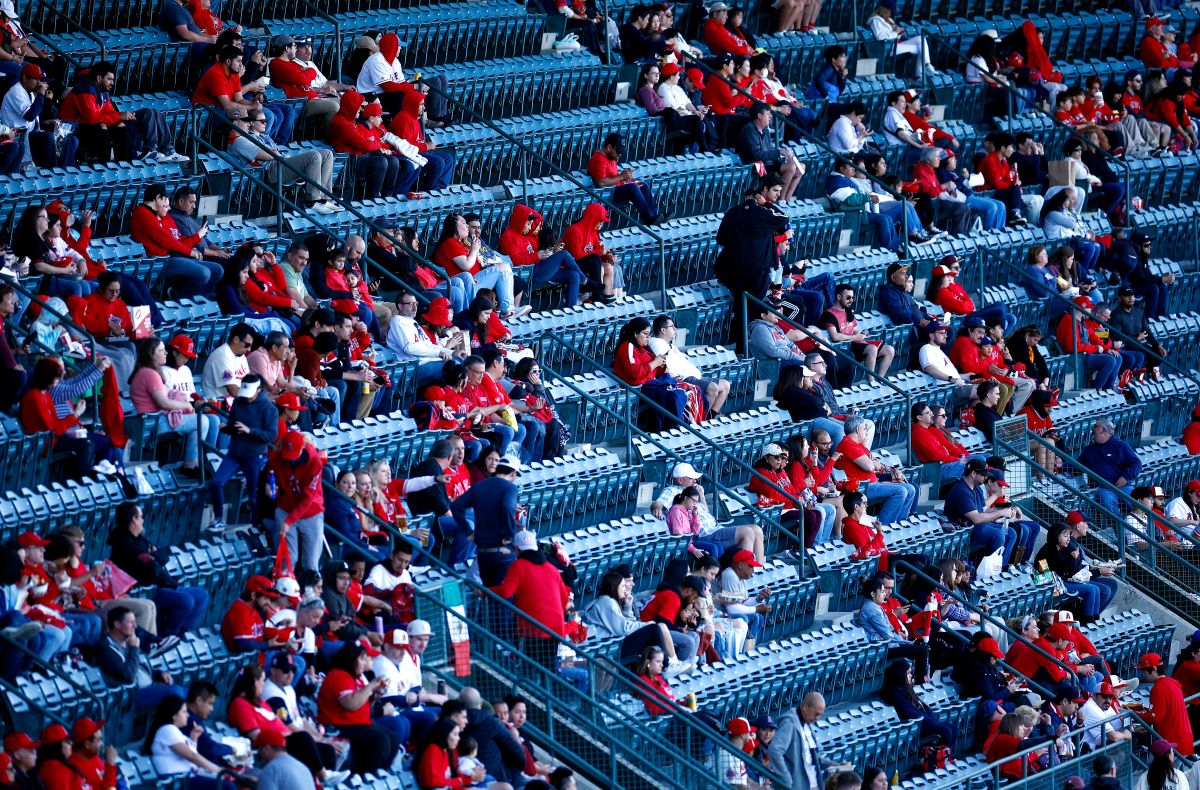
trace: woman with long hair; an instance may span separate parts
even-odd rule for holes
[[[658,647],[665,652],[668,668],[673,675],[680,669],[668,628],[663,623],[642,623],[634,610],[633,588],[634,578],[626,566],[618,566],[605,572],[601,578],[596,597],[583,609],[582,616],[590,628],[590,633],[599,639],[622,638],[618,654],[620,663],[629,666],[641,657],[647,647]]]
[[[52,724],[42,731],[37,752],[37,778],[43,787],[58,790],[82,790],[92,785],[86,784],[83,772],[71,762],[73,747],[68,731],[60,724]]]
[[[44,275],[40,290],[43,294],[65,298],[73,296],[86,296],[95,290],[97,284],[86,279],[88,272],[86,261],[80,256],[69,257],[55,252],[48,236],[52,221],[61,228],[61,219],[58,215],[49,213],[43,204],[34,204],[25,209],[18,221],[13,233],[12,252],[19,257],[30,258],[32,271]]]
[[[142,747],[142,753],[151,757],[156,771],[160,776],[188,776],[183,785],[188,790],[235,790],[233,783],[215,778],[222,768],[204,757],[198,751],[197,739],[202,730],[200,726],[189,727],[190,715],[184,699],[172,694],[161,701],[153,716]]]
[[[841,537],[842,520],[846,514],[842,507],[842,497],[830,479],[837,460],[832,454],[822,464],[815,444],[811,444],[802,432],[788,438],[785,444],[788,454],[787,473],[792,483],[798,490],[811,492],[816,500],[811,506],[821,513],[823,522],[831,520],[832,524],[831,531],[827,533],[829,537]]]
[[[1151,761],[1146,770],[1138,779],[1134,786],[1134,790],[1189,790],[1189,784],[1186,774],[1177,767],[1174,755],[1173,744],[1163,739],[1157,739],[1150,746]]]
[[[496,344],[489,339],[489,323],[492,317],[495,307],[492,300],[485,295],[479,294],[471,302],[466,310],[455,315],[454,323],[466,333],[472,354],[481,356],[488,351],[496,350]]]
[[[1076,250],[1069,244],[1065,244],[1057,249],[1051,254],[1048,269],[1059,278],[1060,283],[1065,282],[1068,288],[1075,288],[1077,294],[1086,295],[1098,304],[1103,301],[1104,295],[1097,286],[1091,273],[1081,269],[1076,259]]]
[[[535,356],[526,356],[518,361],[510,375],[515,387],[509,393],[512,400],[523,399],[535,419],[545,423],[545,438],[543,446],[542,458],[533,460],[548,460],[562,456],[570,439],[570,431],[557,412],[552,395],[543,382],[540,364]]]
[[[804,365],[789,364],[781,367],[776,384],[773,389],[772,396],[779,408],[787,410],[793,422],[805,422],[819,417],[830,418],[830,409],[814,386],[814,372]]]
[[[666,370],[667,348],[658,353],[650,349],[652,326],[648,319],[638,316],[626,323],[619,332],[612,367],[617,377],[631,386],[642,388],[642,393],[668,412],[675,420],[669,420],[656,413],[650,414],[650,421],[654,426],[668,427],[676,422],[698,422],[703,416],[703,404],[698,388],[679,381],[668,375]]]
[[[451,718],[442,718],[437,721],[430,730],[427,742],[415,761],[414,776],[420,790],[461,790],[471,786],[476,781],[482,781],[483,774],[479,773],[466,777],[459,775],[457,749],[461,735],[460,726]]]
[[[1080,268],[1084,276],[1094,270],[1103,247],[1095,239],[1095,235],[1082,220],[1077,211],[1077,195],[1073,189],[1066,189],[1046,199],[1042,212],[1042,228],[1048,240],[1064,239],[1081,255]]]
[[[381,677],[368,681],[364,675],[371,665],[371,658],[363,645],[358,642],[347,642],[332,656],[329,669],[317,696],[318,722],[324,725],[337,727],[340,736],[350,742],[350,760],[352,770],[357,773],[365,773],[388,768],[408,738],[408,719],[398,716],[388,716],[373,720],[371,714],[371,702],[388,681]]]
[[[130,394],[136,413],[158,421],[158,434],[175,434],[183,437],[185,445],[182,475],[198,476],[199,453],[201,434],[207,442],[215,443],[220,425],[214,415],[197,413],[190,400],[181,397],[167,387],[163,371],[167,361],[168,352],[163,341],[155,336],[139,341],[133,375],[130,379]]]
[[[257,257],[253,249],[243,249],[223,262],[223,274],[216,287],[216,297],[223,314],[243,316],[245,321],[262,335],[272,331],[279,331],[291,337],[293,328],[276,313],[272,311],[259,312],[253,306],[246,286],[251,274],[253,262]]]
[[[645,108],[649,116],[661,118],[668,132],[675,133],[686,151],[693,153],[699,151],[706,141],[704,117],[694,114],[684,115],[670,105],[660,91],[663,67],[655,62],[644,65],[640,71],[636,96],[636,102]],[[672,63],[668,64],[673,73],[680,67]]]
[[[270,707],[262,698],[265,676],[264,669],[255,662],[244,666],[233,684],[227,714],[227,719],[240,735],[250,740],[255,747],[262,745],[262,737],[268,733],[277,733],[285,739],[290,733],[290,728]]]
[[[893,19],[891,9],[885,3],[879,3],[865,22],[867,27],[877,41],[895,41],[894,55],[914,55],[917,59],[917,78],[921,79],[926,73],[937,74],[930,61],[929,47],[921,34],[909,35],[909,31]]]
[[[939,743],[955,750],[958,739],[958,729],[953,723],[942,721],[936,714],[915,692],[913,680],[913,665],[909,660],[901,659],[892,663],[886,668],[880,698],[886,703],[892,706],[902,721],[920,719],[920,734],[922,738],[932,737]]]
[[[471,231],[464,215],[453,211],[445,218],[432,261],[443,268],[449,277],[463,272],[471,277],[476,288],[489,288],[496,291],[503,319],[515,316],[516,307],[514,287],[515,283],[511,267],[505,263],[495,263],[484,260],[484,246],[481,239]]]

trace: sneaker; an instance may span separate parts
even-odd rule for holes
[[[149,151],[142,157],[142,161],[153,164],[161,163],[164,161],[160,153],[156,151]]]
[[[216,519],[207,527],[207,531],[212,532],[224,532],[227,528],[226,522],[222,519]]]
[[[148,654],[152,659],[169,651],[177,645],[182,640],[177,636],[171,635],[162,638],[156,642]]]
[[[687,661],[682,661],[676,660],[671,662],[662,674],[667,677],[674,677],[695,669],[696,663],[695,659],[691,659]]]
[[[321,201],[314,203],[311,207],[312,210],[320,214],[327,215],[340,212],[343,208],[332,201]]]
[[[167,153],[159,153],[158,158],[159,162],[164,163],[186,163],[191,161],[189,156],[174,151]]]
[[[117,468],[107,459],[105,459],[94,465],[93,470],[101,474],[108,475],[112,475],[117,473]]]
[[[347,770],[341,770],[337,771],[326,771],[322,780],[322,786],[326,788],[333,788],[345,782],[349,777],[351,772]]]
[[[532,312],[532,307],[529,305],[524,305],[502,315],[503,320],[512,320],[521,318]]]
[[[43,624],[35,621],[30,621],[19,626],[15,626],[3,629],[2,633],[6,637],[14,641],[25,641],[32,638],[42,631]]]

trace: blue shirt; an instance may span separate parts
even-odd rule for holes
[[[965,514],[973,511],[981,513],[984,511],[985,499],[982,486],[971,487],[961,478],[952,488],[945,498],[944,505],[944,512],[947,519],[954,523],[972,526],[965,518]]]
[[[1101,478],[1115,485],[1118,478],[1123,478],[1127,484],[1132,483],[1143,469],[1140,459],[1128,444],[1118,437],[1112,436],[1108,441],[1102,444],[1093,443],[1086,446],[1077,458],[1079,462]]]
[[[202,32],[184,6],[175,0],[164,0],[159,19],[160,28],[174,37],[177,37],[176,27],[183,25],[192,33],[201,34]]]

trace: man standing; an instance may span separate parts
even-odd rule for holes
[[[1147,653],[1142,656],[1136,668],[1142,673],[1143,683],[1152,684],[1149,701],[1149,710],[1139,710],[1133,706],[1138,717],[1155,730],[1158,737],[1172,743],[1180,756],[1189,757],[1194,753],[1193,734],[1185,702],[1181,683],[1173,677],[1167,675],[1165,664],[1161,656],[1155,653]]]
[[[455,563],[466,561],[467,549],[466,538],[473,533],[482,583],[490,587],[502,583],[510,565],[518,558],[512,542],[520,528],[518,524],[518,487],[515,482],[520,470],[520,463],[514,458],[505,455],[497,464],[494,476],[480,481],[452,503],[450,509],[456,523],[455,545],[461,542],[465,545],[456,550],[452,546],[452,558]],[[474,530],[467,518],[467,511],[473,511]]]
[[[783,786],[795,790],[818,790],[824,786],[826,772],[838,765],[821,757],[814,726],[824,714],[826,702],[819,692],[809,692],[799,707],[782,715],[779,720],[777,730],[767,749],[768,760],[772,771],[783,779]]]
[[[1107,418],[1096,421],[1091,432],[1093,441],[1080,452],[1077,462],[1097,477],[1128,494],[1133,490],[1133,482],[1142,471],[1142,465],[1138,456],[1126,442],[1115,435],[1115,424]],[[1097,504],[1112,514],[1119,514],[1117,495],[1105,487],[1097,487],[1094,493]]]
[[[716,278],[730,291],[732,298],[732,321],[730,330],[733,341],[743,353],[742,336],[747,317],[742,295],[748,294],[759,299],[765,299],[770,281],[770,273],[779,263],[776,237],[784,233],[790,222],[788,215],[773,204],[779,200],[784,188],[782,179],[775,173],[765,177],[752,198],[726,212],[718,229],[716,242],[722,247],[715,264]],[[756,315],[756,308],[751,308],[750,315]]]
[[[749,114],[751,122],[742,127],[737,136],[734,147],[741,161],[746,164],[759,163],[769,172],[779,176],[782,192],[780,199],[790,200],[806,170],[805,166],[797,161],[791,151],[777,146],[772,138],[770,129],[773,113],[769,105],[760,102],[751,106]]]
[[[587,170],[597,188],[612,187],[612,200],[617,203],[630,203],[639,215],[643,223],[652,224],[663,221],[649,186],[635,179],[633,170],[629,167],[619,168],[618,161],[626,152],[625,137],[619,133],[611,133],[605,139],[601,149],[593,153],[587,165]]]
[[[275,546],[281,540],[286,540],[290,554],[297,569],[317,571],[324,541],[322,470],[325,464],[324,456],[310,445],[299,432],[291,431],[285,435],[279,449],[269,453],[268,470],[275,476]],[[268,481],[268,494],[272,486]]]
[[[212,531],[222,532],[225,528],[224,490],[227,484],[240,470],[245,481],[245,489],[253,524],[261,526],[261,517],[258,505],[259,479],[267,452],[277,439],[279,428],[278,413],[262,386],[261,376],[250,374],[243,379],[238,391],[238,396],[231,407],[229,420],[224,430],[231,435],[226,453],[208,486],[210,502],[213,508]]]

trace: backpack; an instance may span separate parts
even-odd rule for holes
[[[924,772],[930,772],[947,767],[947,763],[952,761],[952,754],[949,746],[941,745],[928,745],[920,748],[918,761]]]

